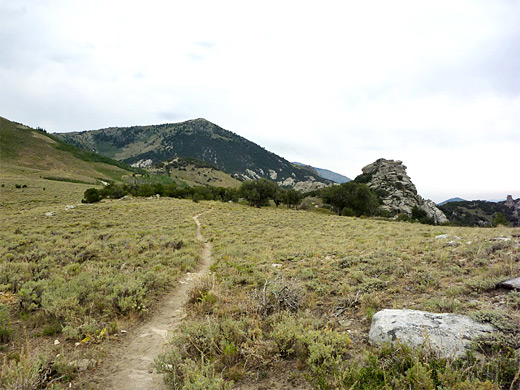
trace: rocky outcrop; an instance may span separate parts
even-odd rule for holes
[[[449,221],[442,211],[438,209],[434,202],[424,199],[418,194],[415,186],[406,172],[406,168],[401,161],[379,159],[373,163],[366,166],[362,169],[362,175],[358,176],[357,181],[366,183],[372,189],[376,192],[382,201],[381,208],[394,215],[401,214],[412,216],[412,212],[415,206],[424,211],[427,217],[434,221],[438,225]]]
[[[381,345],[388,343],[400,342],[416,348],[421,347],[429,348],[441,358],[450,358],[455,359],[463,356],[470,346],[472,341],[479,337],[489,335],[494,332],[494,327],[489,324],[478,323],[469,317],[450,313],[442,314],[413,310],[400,310],[384,309],[373,316],[371,328],[369,334],[369,339],[372,344]]]
[[[512,215],[516,217],[520,217],[520,198],[519,198],[515,200],[513,199],[512,195],[507,195],[507,198],[505,202],[503,202],[505,206],[511,209],[512,209]]]

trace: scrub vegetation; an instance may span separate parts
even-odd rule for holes
[[[0,234],[0,340],[2,352],[2,368],[0,372],[0,388],[41,388],[57,378],[64,382],[72,380],[76,374],[75,362],[82,359],[102,360],[98,346],[119,336],[121,331],[149,313],[158,297],[167,290],[174,288],[179,277],[197,266],[200,255],[200,244],[196,241],[192,216],[210,206],[183,200],[154,199],[118,200],[89,205],[78,203],[82,193],[80,184],[55,181],[43,194],[50,193],[54,189],[53,196],[40,198],[39,203],[28,206],[22,193],[38,187],[39,181],[26,180],[27,188],[18,189],[10,185],[1,186],[1,198],[9,198],[10,202],[2,203]],[[70,189],[75,194],[76,203],[58,203],[54,196],[67,195]],[[37,382],[37,387],[16,387],[14,383]]]
[[[223,389],[252,383],[257,388],[273,377],[281,388],[356,389],[514,389],[519,387],[519,352],[520,294],[494,288],[497,282],[520,275],[519,228],[470,228],[424,225],[370,218],[358,218],[273,206],[258,208],[243,204],[161,197],[134,197],[108,199],[92,204],[79,203],[90,185],[66,181],[50,180],[10,172],[1,176],[0,277],[0,388],[67,388],[69,382],[78,381],[81,361],[93,362],[89,369],[103,362],[104,350],[129,327],[152,313],[163,292],[175,288],[179,277],[197,266],[201,252],[192,217],[199,213],[203,236],[213,244],[212,273],[198,282],[188,295],[187,315],[173,339],[170,350],[156,361],[172,389]],[[465,314],[498,327],[496,337],[476,343],[473,352],[462,360],[454,362],[437,358],[426,348],[418,352],[403,346],[376,348],[367,343],[372,316],[382,308],[405,308]]]
[[[518,242],[510,237],[518,236],[518,230],[505,228],[489,229],[443,227],[381,220],[353,218],[283,209],[267,208],[261,209],[216,203],[212,212],[202,215],[203,235],[212,241],[214,254],[213,277],[194,289],[186,323],[173,342],[171,353],[162,357],[159,363],[173,389],[195,388],[202,381],[220,388],[231,381],[239,384],[255,381],[261,386],[263,378],[275,377],[295,386],[305,383],[310,387],[322,389],[513,389],[519,387],[518,293],[495,289],[496,283],[520,274],[520,252]],[[401,308],[468,314],[480,321],[493,323],[499,330],[495,339],[479,341],[468,356],[457,362],[436,358],[428,348],[417,352],[404,346],[377,348],[369,345],[367,336],[373,314],[384,308]]]

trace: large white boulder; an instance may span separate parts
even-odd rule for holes
[[[456,359],[462,356],[475,338],[493,333],[495,328],[491,325],[479,323],[467,316],[448,313],[442,314],[406,309],[402,310],[387,309],[377,312],[373,317],[369,337],[370,342],[376,345],[381,345],[387,343],[399,342],[414,347],[422,347],[431,348],[439,357]]]

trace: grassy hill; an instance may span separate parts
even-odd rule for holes
[[[123,176],[131,174],[136,171],[125,164],[67,144],[60,139],[41,130],[36,130],[15,122],[0,117],[0,162],[2,166],[2,175],[31,175],[50,180],[63,180],[73,182],[94,184],[99,180],[121,180]]]
[[[239,188],[240,182],[224,172],[216,169],[211,165],[199,160],[188,158],[181,158],[179,157],[167,162],[160,163],[149,171],[169,176],[174,180],[183,182],[190,186],[209,186],[233,188]]]
[[[161,162],[170,161],[177,157],[188,157],[204,161],[217,169],[225,172],[239,179],[263,177],[281,182],[287,179],[298,181],[308,181],[311,175],[316,181],[325,182],[322,178],[306,169],[295,166],[283,158],[232,132],[224,129],[204,119],[197,119],[179,123],[146,126],[118,127],[97,130],[57,134],[61,139],[71,144],[129,164],[141,164],[146,163],[154,165]]]

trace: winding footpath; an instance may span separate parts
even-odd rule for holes
[[[196,225],[196,238],[203,243],[202,249],[201,260],[198,271],[194,273],[189,273],[180,281],[178,286],[163,299],[153,316],[127,334],[127,338],[122,345],[116,347],[108,355],[103,366],[96,374],[93,380],[99,388],[108,389],[142,390],[151,389],[168,389],[163,381],[162,375],[157,373],[154,366],[154,359],[166,350],[169,337],[185,316],[184,307],[187,300],[189,290],[200,277],[208,273],[212,258],[211,251],[211,244],[205,241],[201,231],[201,226],[198,218],[202,213],[192,217]]]

